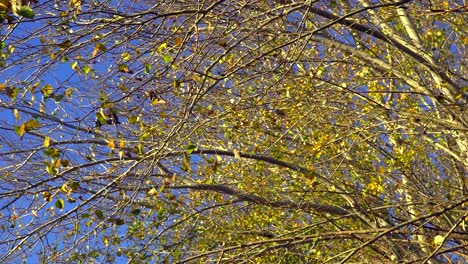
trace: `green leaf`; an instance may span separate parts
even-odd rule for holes
[[[174,79],[173,82],[173,86],[176,90],[177,89],[181,86],[181,82],[177,79]]]
[[[166,50],[167,44],[168,43],[162,43],[157,49],[158,53],[161,53],[165,48]]]
[[[60,102],[61,101],[65,98],[65,94],[61,93],[63,94],[56,95],[52,98],[54,98],[56,102]]]
[[[168,63],[172,61],[172,57],[168,55],[163,55],[162,58],[164,62],[164,63]]]
[[[33,10],[28,6],[24,5],[25,6],[21,6],[16,12],[17,14],[26,18],[33,19],[35,15]]]
[[[125,223],[126,222],[122,219],[115,219],[114,221],[116,225],[124,225]]]
[[[83,73],[86,75],[88,75],[91,69],[89,66],[84,66],[82,69]]]
[[[106,46],[104,45],[106,44],[100,43],[96,43],[94,48],[95,48],[96,51],[106,52],[107,50]]]
[[[150,74],[151,73],[152,65],[153,64],[145,64],[145,72],[146,74]]]
[[[95,215],[96,215],[98,219],[103,219],[104,217],[104,213],[100,210],[95,210]]]
[[[26,132],[30,131],[39,127],[39,123],[36,119],[32,119],[30,120],[29,120],[19,126],[14,126],[14,129],[16,133],[20,136],[23,136]]]
[[[56,158],[60,156],[60,151],[58,149],[54,148],[46,148],[48,149],[44,149],[43,152],[45,155],[53,158]]]
[[[181,166],[181,170],[188,172],[191,171],[190,158],[191,157],[187,154],[185,154],[184,153],[183,158]]]
[[[72,182],[70,186],[70,187],[72,190],[76,190],[81,187],[80,186],[79,182]]]
[[[55,207],[59,209],[63,209],[64,207],[64,200],[62,199],[60,199],[55,202]]]
[[[72,42],[70,40],[67,40],[63,41],[64,42],[58,44],[57,46],[62,49],[66,49],[72,46]]]
[[[193,143],[189,143],[191,144],[188,144],[186,150],[187,150],[187,154],[191,154],[193,151],[197,150],[197,145]]]
[[[140,214],[141,210],[139,209],[135,209],[131,211],[131,214],[135,216],[138,216]]]
[[[47,162],[45,162],[47,174],[48,172],[51,175],[56,175],[58,173],[57,169],[53,166],[54,165]]]
[[[105,125],[107,124],[107,118],[104,116],[103,115],[101,112],[97,112],[96,114],[96,118],[99,123]]]
[[[86,213],[84,213],[80,216],[84,219],[91,217],[90,216],[90,214]]]

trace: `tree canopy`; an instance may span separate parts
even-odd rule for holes
[[[43,263],[215,263],[383,263],[442,263],[462,261],[468,256],[468,105],[467,7],[463,1],[390,1],[280,0],[198,1],[192,0],[146,1],[101,0],[37,1],[0,0],[0,84],[0,262],[39,260]]]

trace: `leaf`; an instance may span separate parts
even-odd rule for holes
[[[234,148],[233,153],[236,159],[239,159],[237,160],[241,159],[240,153],[239,150],[235,149]]]
[[[186,154],[184,154],[183,157],[181,166],[181,170],[188,172],[191,171],[190,158],[190,156]]]
[[[157,191],[153,186],[148,192],[149,195],[155,196],[159,193]]]
[[[56,102],[60,102],[61,101],[65,98],[65,94],[60,94],[53,96],[53,97]]]
[[[91,217],[90,216],[90,214],[86,213],[84,213],[80,216],[84,219]]]
[[[108,147],[112,150],[116,149],[115,148],[115,141],[112,139],[113,140],[109,140],[108,145]]]
[[[59,209],[63,209],[65,204],[64,205],[64,200],[62,199],[58,199],[55,203],[55,207]]]
[[[66,95],[64,96],[71,97],[72,93],[73,95],[74,90],[71,88],[67,88],[69,89],[66,89],[64,94]]]
[[[114,219],[114,223],[117,225],[124,225],[125,223],[126,222],[122,219],[118,218],[119,219]]]
[[[32,19],[35,16],[34,11],[28,6],[24,5],[17,9],[16,12],[17,14],[26,18]]]
[[[41,193],[44,198],[44,199],[46,202],[50,202],[52,200],[52,196],[50,192],[46,191]]]
[[[9,45],[8,48],[8,53],[11,54],[14,52],[15,48],[13,45]]]
[[[160,98],[155,98],[157,99],[152,100],[151,104],[154,106],[160,104],[165,104],[166,102],[166,101]]]
[[[164,63],[168,63],[172,61],[172,57],[169,55],[163,55],[162,58]]]
[[[64,41],[56,45],[61,49],[66,49],[72,46],[72,42],[71,41],[67,39],[67,40]]]
[[[16,120],[18,121],[20,119],[20,115],[18,109],[14,108],[16,109],[13,109],[13,113]]]
[[[44,150],[43,151],[43,152],[46,156],[54,158],[56,158],[60,156],[60,151],[58,149],[54,148],[48,148]]]
[[[151,73],[152,65],[153,64],[145,64],[145,72],[146,74],[150,74]]]
[[[84,66],[82,69],[83,73],[86,75],[88,75],[91,69],[89,66]]]
[[[128,119],[129,124],[135,124],[137,121],[138,117],[136,116],[130,116]]]
[[[70,160],[61,160],[60,158],[60,162],[61,166],[66,167],[68,167],[70,162],[68,161]]]
[[[130,73],[130,74],[134,72],[130,70],[128,65],[124,64],[120,64],[118,67],[118,71],[124,73]]]
[[[45,97],[51,97],[49,96],[53,93],[53,89],[52,85],[48,84],[46,85],[45,85],[41,88],[41,92],[44,96]]]
[[[78,68],[78,62],[76,61],[70,64],[70,65],[73,70],[77,70]]]
[[[47,147],[45,148],[49,147],[50,143],[50,137],[49,136],[45,136],[43,144],[43,147]]]
[[[39,123],[36,119],[32,119],[27,121],[21,126],[24,126],[24,132],[27,132],[35,129],[39,127]]]
[[[191,154],[193,151],[197,150],[197,145],[193,143],[191,143],[187,145],[186,150],[187,154]]]
[[[131,58],[131,54],[129,52],[125,52],[121,54],[121,56],[122,60],[127,61],[129,61]]]
[[[138,216],[140,214],[141,210],[139,209],[135,209],[130,212],[130,213],[135,216]]]
[[[95,210],[95,215],[96,215],[98,219],[103,219],[104,217],[104,215],[102,211],[98,209],[99,210]]]
[[[72,182],[70,186],[70,187],[72,190],[76,190],[80,188],[80,186],[79,182]]]
[[[166,49],[167,45],[167,43],[163,43],[159,45],[157,49],[158,53],[160,53],[164,50]]]
[[[65,183],[61,186],[60,190],[65,193],[67,193],[69,189],[68,190],[68,186],[67,183]]]
[[[434,238],[434,245],[439,245],[443,243],[444,243],[445,239],[444,236],[440,235],[436,235]]]
[[[81,0],[70,0],[68,4],[68,6],[72,8],[75,7],[77,8],[78,7],[81,5]]]
[[[105,47],[105,44],[101,43],[96,43],[94,47],[95,52],[96,51],[105,52],[107,51],[106,45]]]
[[[179,80],[175,79],[173,81],[173,87],[177,89],[181,86],[181,82]]]

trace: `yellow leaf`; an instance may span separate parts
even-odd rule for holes
[[[79,7],[81,4],[81,0],[70,0],[68,5],[70,6],[68,7]]]
[[[240,159],[241,157],[239,152],[240,151],[236,149],[234,150],[233,151],[234,155],[236,159]]]
[[[122,60],[127,61],[129,61],[131,58],[131,54],[129,52],[125,52],[121,54],[121,56]]]
[[[15,119],[18,120],[20,119],[20,115],[18,110],[16,109],[14,109],[13,112]]]
[[[162,104],[166,103],[166,101],[162,99],[158,98],[154,99],[151,103],[153,106],[158,104]]]
[[[107,247],[109,244],[109,239],[106,237],[104,237],[103,240],[104,245]]]
[[[148,191],[149,196],[150,195],[157,195],[157,191],[154,187],[152,188]]]
[[[50,146],[50,138],[51,137],[47,136],[44,138],[43,147],[47,147],[46,148]]]
[[[445,240],[443,236],[439,235],[438,235],[434,237],[434,245],[439,245],[445,242],[443,241]]]
[[[113,139],[108,142],[108,147],[112,150],[116,149],[115,148],[115,143]]]
[[[67,193],[68,191],[68,187],[67,183],[66,183],[62,185],[60,189],[62,192]]]

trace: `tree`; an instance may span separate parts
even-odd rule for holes
[[[319,262],[380,262],[437,263],[462,261],[468,253],[467,210],[468,139],[466,34],[463,1],[269,1],[70,1],[66,4],[47,1],[16,7],[3,0],[0,101],[0,168],[0,244],[2,261],[39,259],[45,263],[70,261],[79,263],[128,261],[134,263],[175,262],[296,263]]]

